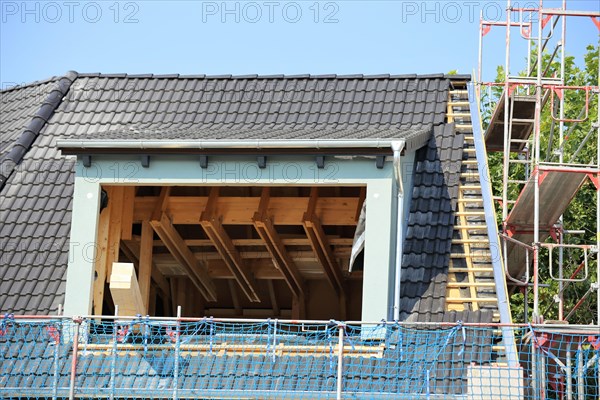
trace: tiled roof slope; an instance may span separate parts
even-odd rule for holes
[[[446,288],[458,190],[460,169],[462,161],[464,136],[454,130],[454,123],[435,127],[434,133],[427,146],[417,151],[415,162],[415,170],[413,191],[402,265],[400,316],[401,320],[428,322],[440,322],[444,317]]]
[[[23,87],[14,87],[0,92],[0,132],[2,133],[0,137],[0,158],[10,149],[12,145],[22,133],[40,107],[41,103],[55,86],[56,82],[56,77],[52,79],[36,83]]]
[[[68,252],[72,187],[72,162],[59,154],[55,145],[57,139],[71,138],[121,129],[151,130],[220,129],[343,129],[347,132],[363,129],[414,129],[429,128],[444,123],[450,79],[443,75],[417,76],[334,76],[211,77],[145,76],[79,74],[49,120],[43,127],[19,166],[20,173],[11,174],[0,194],[0,248],[2,260],[0,267],[0,310],[31,314],[46,314],[54,310],[64,299],[64,281]],[[142,135],[131,134],[131,139],[142,139]],[[24,108],[16,104],[13,109]]]

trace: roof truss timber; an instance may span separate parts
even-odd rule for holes
[[[219,194],[219,187],[212,187],[205,211],[201,214],[200,223],[209,238],[229,268],[238,284],[244,293],[251,302],[261,302],[256,287],[256,283],[250,271],[247,267],[231,239],[221,224],[220,219],[216,213],[216,204]]]

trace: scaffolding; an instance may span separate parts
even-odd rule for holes
[[[561,322],[567,321],[595,290],[597,297],[597,314],[595,323],[600,325],[600,267],[594,277],[589,272],[589,263],[596,257],[600,243],[600,187],[599,183],[600,159],[600,114],[592,112],[593,97],[598,97],[600,83],[594,85],[569,85],[565,72],[566,62],[567,18],[575,17],[578,22],[588,18],[600,31],[600,12],[569,11],[565,0],[560,8],[544,8],[542,0],[537,8],[515,8],[508,0],[505,21],[487,21],[480,17],[479,63],[476,85],[483,112],[489,114],[489,124],[485,133],[487,152],[502,152],[502,195],[496,198],[501,204],[502,231],[500,235],[507,285],[513,290],[522,289],[525,297],[525,320],[528,316],[527,306],[529,289],[533,290],[533,311],[531,321],[537,323],[545,319],[540,307],[540,268],[547,265],[550,278],[556,281],[558,290],[554,297],[558,307],[557,314]],[[570,240],[569,235],[583,234],[581,227],[565,227],[562,216],[588,178],[595,187],[596,194],[595,205],[589,204],[588,212],[595,212],[596,226],[595,241]],[[486,82],[482,81],[484,38],[493,27],[504,27],[506,40],[503,82]],[[517,75],[511,74],[511,45],[515,38],[527,43],[527,63],[524,73]],[[572,284],[589,285],[588,289],[571,310],[565,310],[565,289]],[[567,147],[568,138],[581,123],[589,124],[589,131],[576,146]],[[585,103],[576,118],[570,113],[568,98],[579,97]],[[579,264],[576,268],[565,268],[568,258],[578,258]],[[594,132],[596,136],[596,152],[586,160],[584,154],[592,152]],[[544,114],[550,118],[549,126],[542,126]]]

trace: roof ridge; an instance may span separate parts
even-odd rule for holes
[[[225,80],[232,79],[310,79],[367,79],[371,80],[380,79],[469,79],[471,75],[463,74],[450,75],[442,73],[422,74],[391,74],[387,73],[381,74],[284,74],[242,74],[238,75],[228,74],[218,74],[214,75],[198,74],[187,75],[183,74],[151,74],[103,73],[79,73],[77,77],[86,78],[149,79],[221,79]]]
[[[0,192],[18,164],[19,165],[25,155],[29,150],[41,131],[57,108],[77,77],[77,72],[73,71],[69,71],[66,75],[58,79],[55,86],[49,93],[40,106],[38,110],[14,144],[10,151],[5,154],[0,160],[2,167],[0,171]]]
[[[0,89],[0,93],[2,93],[2,94],[14,91],[33,87],[53,82],[58,80],[62,78],[62,76],[53,76],[48,78],[27,83],[19,84],[5,88]]]

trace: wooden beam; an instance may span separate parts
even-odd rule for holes
[[[356,213],[359,206],[359,197],[319,197],[315,209],[315,213],[324,225],[356,226]],[[222,196],[218,199],[217,206],[222,225],[253,225],[253,215],[259,207],[260,197],[228,197]],[[164,211],[168,213],[174,225],[183,224],[196,224],[200,218],[201,213],[205,208],[208,201],[208,196],[169,196],[165,203]],[[305,197],[274,197],[269,200],[268,213],[276,225],[301,225],[302,216],[306,211],[309,199]],[[136,196],[135,201],[134,216],[133,223],[139,223],[147,219],[151,219],[155,206],[159,202],[157,196]]]
[[[148,310],[150,295],[150,287],[152,272],[153,242],[153,238],[154,232],[149,221],[143,221],[142,223],[140,248],[139,257],[139,265],[138,269],[139,273],[139,284],[142,297],[146,309]]]
[[[280,313],[280,309],[278,303],[277,297],[275,291],[274,285],[272,280],[268,280],[267,282],[269,293],[270,300],[272,305],[273,313],[277,317]]]
[[[283,244],[287,246],[310,246],[310,241],[305,237],[286,237],[280,234],[280,238]],[[353,238],[344,238],[337,235],[327,235],[329,244],[333,246],[342,246],[351,248],[353,242]],[[232,243],[237,247],[244,246],[262,246],[264,243],[262,239],[232,239]],[[214,247],[212,241],[209,239],[185,239],[184,242],[187,246],[194,247]],[[153,244],[156,247],[165,245],[159,240],[155,240]],[[139,240],[139,236],[134,236],[132,240]]]
[[[238,316],[242,315],[242,308],[240,304],[239,297],[237,292],[237,288],[235,284],[232,280],[227,281],[229,288],[234,308],[236,312],[237,317]]]
[[[138,314],[145,314],[145,309],[139,287],[133,263],[119,263],[115,262],[113,266],[109,285],[114,304],[119,306],[119,315],[126,316],[134,316]]]
[[[215,209],[219,191],[218,187],[212,187],[206,210],[201,214],[200,223],[209,238],[231,271],[238,284],[250,302],[261,302],[258,293],[255,280],[251,272],[244,263],[238,251],[227,233],[221,224],[217,215],[215,215]]]
[[[123,207],[124,191],[124,186],[116,186],[112,188],[109,198],[109,203],[112,203],[109,226],[108,239],[108,245],[106,263],[106,280],[108,283],[111,273],[113,263],[119,261],[119,254],[121,235],[122,211]]]
[[[150,221],[150,223],[169,251],[179,262],[189,276],[192,282],[198,289],[207,302],[212,302],[217,301],[217,295],[214,283],[207,273],[206,267],[199,262],[194,256],[190,249],[186,246],[183,240],[167,216],[164,213],[159,220]]]
[[[305,313],[305,296],[306,290],[304,280],[299,271],[296,265],[289,255],[279,237],[271,219],[266,214],[267,206],[265,203],[270,202],[268,188],[265,188],[261,196],[261,204],[259,204],[258,211],[263,210],[262,214],[259,212],[255,213],[253,220],[254,226],[264,243],[272,258],[274,264],[281,272],[288,286],[292,292],[293,298],[293,306],[292,310],[293,318],[303,318]]]
[[[340,319],[346,319],[346,297],[344,280],[336,259],[327,240],[326,236],[319,220],[314,214],[315,205],[317,201],[318,193],[318,188],[314,187],[311,191],[311,199],[307,208],[307,212],[303,215],[303,226],[312,248],[315,254],[323,268],[328,281],[338,297],[340,308]]]
[[[131,240],[132,236],[132,229],[134,214],[134,203],[136,187],[132,186],[127,186],[123,188],[124,193],[123,198],[122,214],[121,229],[121,240]]]
[[[160,193],[159,197],[155,199],[154,207],[153,207],[151,216],[149,217],[153,220],[159,220],[165,212],[167,208],[169,198],[171,190],[171,186],[163,186]]]
[[[97,237],[98,253],[96,256],[94,267],[95,271],[93,299],[93,314],[98,315],[102,315],[102,311],[106,273],[106,262],[108,255],[109,224],[110,220],[111,205],[110,200],[106,208],[102,210],[99,217]],[[110,196],[111,188],[103,188]]]

